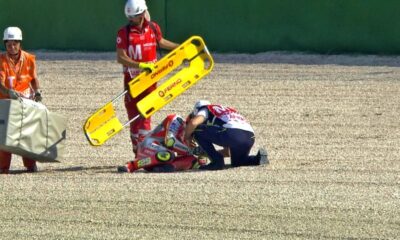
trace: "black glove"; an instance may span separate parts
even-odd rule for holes
[[[206,153],[200,146],[196,146],[196,147],[192,149],[192,154],[195,155],[199,156],[200,155],[206,155]]]
[[[35,93],[34,97],[34,101],[39,102],[43,101],[42,100],[41,90],[40,92],[40,90],[36,90]]]

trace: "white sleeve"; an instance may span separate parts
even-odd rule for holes
[[[196,116],[203,116],[206,120],[208,117],[208,113],[207,109],[201,109],[197,114]]]

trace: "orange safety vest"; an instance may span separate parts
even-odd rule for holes
[[[7,55],[6,53],[0,55],[0,80],[2,85],[9,89],[13,89],[16,91],[25,95],[31,91],[31,81],[36,78],[36,71],[35,56],[26,52],[21,49],[21,55],[19,60],[15,65],[12,61]],[[9,98],[8,93],[6,96],[0,92],[0,99]]]

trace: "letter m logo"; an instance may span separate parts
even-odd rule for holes
[[[135,60],[142,60],[142,58],[141,45],[134,45],[136,46],[129,45],[128,51],[129,55],[129,57]]]

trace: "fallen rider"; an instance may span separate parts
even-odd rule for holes
[[[205,165],[207,160],[202,153],[199,147],[195,148],[191,148],[186,145],[183,140],[184,131],[186,123],[180,115],[170,114],[153,130],[146,135],[143,141],[138,144],[137,153],[135,160],[127,162],[124,166],[118,166],[118,172],[129,172],[131,173],[139,169],[143,169],[150,172],[170,172],[187,170],[192,169],[198,169],[201,165]]]

